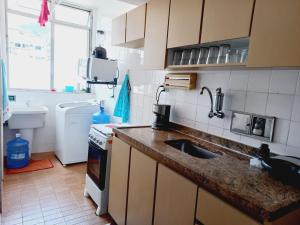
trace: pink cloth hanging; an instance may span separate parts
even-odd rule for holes
[[[46,22],[48,21],[48,17],[50,14],[48,7],[48,3],[47,0],[43,0],[41,8],[41,12],[39,18],[39,22],[40,26],[45,26]]]

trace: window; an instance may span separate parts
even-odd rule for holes
[[[91,24],[91,12],[83,9],[68,5],[56,5],[51,19],[45,27],[40,27],[37,21],[40,7],[40,0],[8,0],[8,8],[7,12],[8,24],[8,42],[9,64],[9,88],[32,89],[40,89],[47,90],[51,89],[62,90],[68,85],[76,86],[79,81],[77,73],[78,63],[79,59],[88,57],[90,50]]]

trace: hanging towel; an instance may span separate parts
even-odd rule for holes
[[[123,82],[121,88],[117,101],[115,107],[114,112],[114,116],[123,118],[122,119],[123,124],[124,123],[128,122],[129,118],[130,108],[130,87],[129,78],[128,74],[126,74]]]
[[[3,60],[1,58],[0,60],[0,71],[2,87],[2,102],[3,118],[3,122],[7,121],[10,118],[11,114],[9,108],[9,100],[7,90],[7,76],[5,64]]]
[[[48,4],[47,0],[43,0],[41,8],[41,10],[39,18],[39,22],[40,26],[45,26],[46,22],[48,21],[48,17],[50,14],[48,6]]]

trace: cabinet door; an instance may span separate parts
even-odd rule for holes
[[[204,43],[216,41],[245,37],[249,36],[254,3],[254,0],[216,0],[205,0],[202,30],[201,39],[201,43]]]
[[[128,178],[129,168],[130,150],[130,146],[125,143],[118,138],[114,138],[112,147],[111,168],[110,174],[109,197],[109,201],[108,210],[110,214],[115,221],[119,225],[125,225],[126,210],[127,198]]]
[[[172,48],[177,47],[189,45],[199,44],[200,37],[200,33],[202,14],[203,0],[184,0],[186,1],[178,0],[171,0],[170,13],[169,25],[168,40],[168,48]]]
[[[144,59],[145,69],[165,69],[166,54],[167,40],[168,26],[169,14],[170,0],[152,0],[147,3],[146,29],[145,36]]]
[[[144,39],[145,33],[145,29],[146,9],[146,4],[144,4],[132,10],[127,13],[126,40],[126,42],[129,42],[134,41],[140,39]]]
[[[155,185],[156,173],[156,161],[135,149],[132,149],[131,154],[130,170],[129,183],[128,200],[127,219],[127,225],[151,225],[152,223],[153,210],[154,198]]]
[[[159,163],[158,169],[157,182],[156,197],[155,206],[154,225],[194,225],[194,219],[196,200],[197,190],[197,186],[190,181],[185,178],[162,165]]]
[[[264,0],[262,1],[256,1],[252,27],[250,40],[249,53],[247,64],[247,66],[254,67],[269,67],[300,66],[300,0]]]
[[[204,190],[199,188],[198,192],[198,196],[196,216],[197,220],[206,225],[232,225],[236,224],[245,225],[257,225],[261,224],[257,222],[243,213],[224,202],[213,195]]]
[[[125,38],[126,32],[126,14],[124,14],[118,17],[113,19],[112,22],[112,45],[121,45],[125,43],[126,42]]]

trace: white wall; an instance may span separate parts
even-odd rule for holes
[[[10,90],[8,95],[16,95],[16,104],[25,104],[27,100],[33,105],[42,105],[48,107],[49,111],[46,116],[46,120],[45,127],[36,129],[34,135],[34,139],[32,145],[32,152],[43,152],[54,151],[56,143],[55,130],[55,106],[59,103],[78,101],[83,101],[96,98],[94,94],[88,94],[84,93],[80,94],[65,93],[61,93],[45,91],[37,91],[15,90]],[[17,130],[9,130],[6,126],[4,132],[4,137],[5,143],[14,137]]]
[[[269,69],[261,70],[229,70],[205,71],[198,71],[197,84],[197,89],[192,91],[176,90],[170,90],[168,93],[162,94],[161,103],[171,104],[171,120],[178,123],[220,136],[253,146],[258,147],[262,142],[252,138],[234,134],[229,131],[230,125],[231,111],[235,110],[277,117],[277,122],[275,132],[274,141],[271,145],[271,150],[278,153],[292,155],[300,157],[300,141],[299,137],[300,129],[300,70],[273,70]],[[168,71],[145,71],[143,68],[143,50],[136,50],[114,47],[110,49],[112,57],[118,58],[122,77],[118,80],[121,83],[126,70],[130,69],[130,79],[132,88],[131,101],[131,115],[130,119],[132,123],[151,123],[153,118],[152,111],[152,106],[155,101],[155,92],[158,85],[162,84],[165,75]],[[226,116],[224,120],[216,118],[210,119],[207,117],[210,107],[210,101],[207,94],[202,96],[199,94],[201,86],[207,86],[213,91],[218,87],[222,87],[225,93],[224,109]],[[105,89],[98,88],[97,92],[97,96],[104,95]],[[110,100],[109,110],[112,111],[114,105],[114,101]]]

